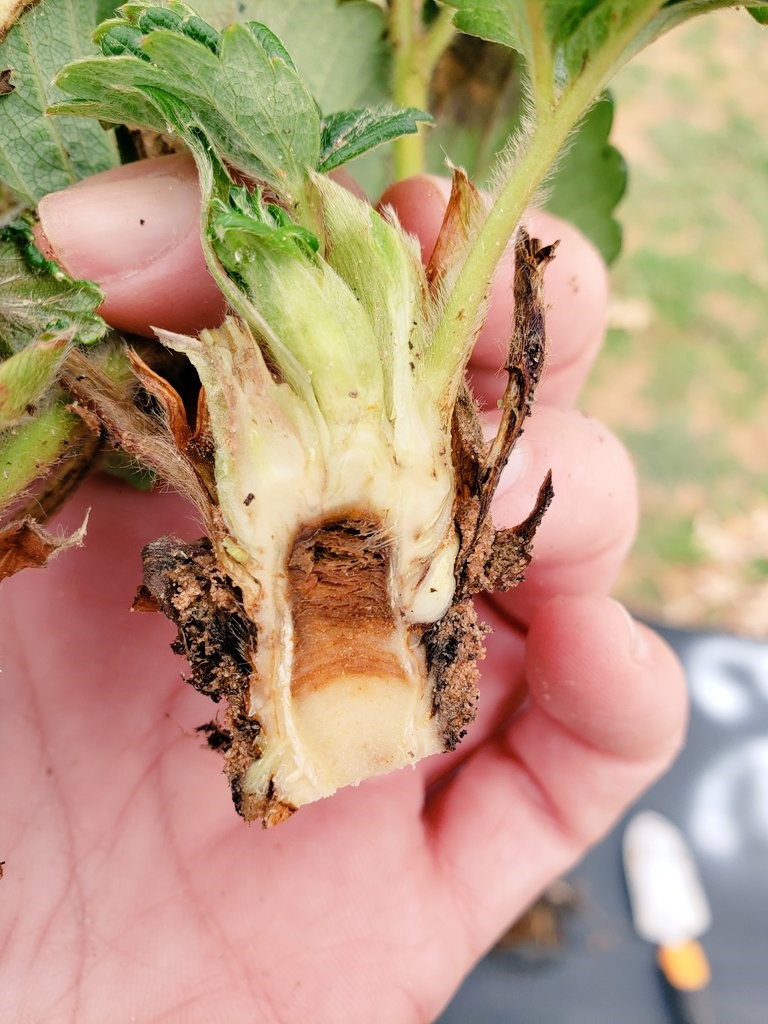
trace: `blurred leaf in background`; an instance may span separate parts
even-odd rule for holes
[[[383,9],[362,0],[340,3],[335,0],[193,0],[192,5],[202,18],[218,28],[240,21],[257,20],[267,25],[284,43],[305,83],[325,115],[389,100],[389,76],[388,53],[384,40],[385,16]]]
[[[56,119],[44,116],[47,106],[64,96],[52,84],[53,77],[65,62],[96,51],[90,36],[98,20],[109,15],[117,3],[103,0],[46,0],[28,11],[7,30],[0,18],[0,71],[3,75],[0,97],[0,177],[20,200],[32,207],[45,194],[61,189],[82,178],[114,166],[118,159],[113,133],[103,130],[98,123],[71,117]]]
[[[487,179],[494,158],[519,126],[523,101],[519,59],[516,53],[502,45],[460,34],[438,64],[432,85],[430,107],[437,124],[427,136],[429,171],[445,174],[446,158],[464,167],[477,183]],[[614,211],[626,189],[627,171],[622,155],[610,142],[614,105],[612,96],[606,92],[582,122],[550,178],[544,197],[544,205],[552,212],[571,221],[589,237],[610,264],[621,250],[621,227]]]

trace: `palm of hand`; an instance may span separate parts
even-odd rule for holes
[[[5,677],[11,703],[2,748],[7,804],[5,902],[5,966],[19,988],[6,994],[14,1020],[237,1020],[429,1022],[475,957],[550,876],[574,858],[595,829],[581,811],[557,811],[567,792],[548,797],[548,765],[526,765],[532,748],[516,723],[518,750],[504,750],[512,734],[504,722],[522,683],[524,643],[517,631],[498,629],[484,667],[482,715],[470,740],[475,748],[456,782],[439,783],[456,755],[440,757],[304,809],[287,823],[269,833],[243,824],[229,804],[218,760],[195,741],[193,729],[211,716],[210,703],[179,682],[179,662],[166,646],[173,630],[158,616],[131,615],[128,610],[138,571],[137,553],[145,540],[179,525],[179,502],[169,497],[149,499],[104,481],[77,502],[94,504],[89,542],[84,551],[66,553],[46,571],[44,606],[37,575],[18,578],[12,610],[6,612]],[[609,814],[618,792],[645,780],[649,768],[633,764],[608,795]],[[559,737],[564,761],[589,760],[577,741]]]
[[[17,916],[5,957],[20,985],[57,1020],[128,1020],[138,1008],[136,985],[144,969],[159,968],[151,1019],[213,1020],[215,1007],[228,1020],[245,1019],[257,1006],[269,1007],[270,986],[259,981],[279,971],[296,980],[293,1009],[272,1007],[275,1019],[300,1019],[317,1006],[318,986],[330,1007],[338,1001],[365,1018],[370,992],[360,979],[379,970],[390,983],[390,1006],[380,1005],[381,1020],[426,1019],[444,996],[446,967],[454,978],[466,954],[458,940],[450,893],[441,883],[422,817],[424,772],[401,772],[305,810],[284,827],[268,832],[246,827],[229,804],[218,761],[190,737],[211,711],[210,704],[179,682],[179,663],[163,641],[171,631],[159,617],[133,616],[128,612],[136,567],[121,552],[137,552],[148,533],[138,514],[148,499],[102,483],[87,549],[65,555],[48,570],[47,605],[40,611],[36,578],[20,579],[8,639],[6,679],[26,678],[27,689],[16,688],[3,749],[17,781],[11,800],[11,847],[25,852],[8,858],[6,881],[13,887]],[[138,515],[114,523],[108,506],[119,501]],[[161,499],[171,529],[176,501]],[[105,548],[111,551],[112,573],[103,574]],[[39,1002],[41,977],[45,976],[46,1002]],[[79,610],[74,622],[66,613],[75,604]],[[28,670],[31,656],[39,665],[37,673]],[[69,629],[56,628],[66,615]]]
[[[193,729],[211,715],[211,705],[179,681],[179,662],[166,645],[173,630],[158,616],[133,616],[128,610],[136,579],[136,553],[153,532],[176,526],[179,501],[152,499],[153,525],[140,522],[147,498],[103,482],[85,499],[95,502],[88,547],[64,555],[47,570],[46,605],[40,609],[38,581],[32,574],[19,578],[4,651],[6,681],[16,683],[3,746],[7,778],[17,779],[10,796],[7,862],[5,910],[15,919],[3,959],[41,1020],[147,1020],[149,996],[152,1020],[245,1019],[262,1006],[267,1020],[311,1018],[321,991],[328,1020],[343,1019],[332,1008],[344,1005],[351,1019],[371,1019],[369,978],[378,974],[390,997],[376,1006],[382,1021],[427,1020],[446,996],[446,976],[456,980],[468,954],[453,894],[443,881],[421,812],[425,786],[424,771],[400,772],[306,809],[281,828],[267,832],[245,826],[232,810],[218,760],[193,739]],[[296,987],[270,1008],[270,977],[282,971]],[[146,970],[158,973],[150,995],[135,988]],[[110,514],[119,501],[124,514],[118,521]],[[24,1019],[24,996],[15,1011]],[[103,573],[107,550],[111,571]]]

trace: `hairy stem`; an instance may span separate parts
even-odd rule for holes
[[[421,0],[392,0],[390,15],[390,34],[393,51],[393,71],[392,90],[394,103],[399,106],[423,106],[426,98],[426,88],[417,66],[416,45],[420,30]],[[395,178],[400,179],[420,172],[424,166],[423,140],[419,134],[396,141],[394,148]]]
[[[429,86],[435,66],[457,31],[453,23],[453,10],[443,8],[429,26],[422,26],[422,0],[392,0],[389,28],[393,51],[393,76],[392,85],[393,101],[398,106],[428,109]],[[424,136],[419,133],[397,139],[394,144],[395,178],[399,179],[421,173],[426,169]]]
[[[422,52],[429,77],[434,70],[438,61],[450,44],[458,31],[453,22],[455,12],[449,8],[443,8],[428,27],[424,30],[422,44]]]
[[[515,152],[520,154],[507,169],[503,167],[507,154],[501,157],[503,177],[492,206],[476,235],[449,296],[428,355],[434,384],[438,390],[447,389],[446,399],[452,407],[461,377],[460,372],[469,356],[475,336],[466,327],[478,323],[497,264],[514,234],[527,207],[532,203],[571,133],[599,95],[611,76],[628,57],[628,50],[661,5],[661,0],[645,0],[623,27],[600,49],[591,62],[565,89],[554,106],[533,103],[539,113],[528,136],[516,145]]]
[[[24,494],[34,481],[46,474],[59,461],[75,451],[76,443],[87,430],[82,420],[67,408],[70,398],[62,395],[59,399],[29,422],[8,431],[0,443],[0,509],[6,508]]]
[[[531,24],[534,43],[532,53],[530,72],[537,122],[545,119],[551,112],[555,104],[554,69],[544,22],[545,15],[539,0],[526,0],[527,17]]]

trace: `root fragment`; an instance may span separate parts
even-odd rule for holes
[[[545,246],[520,229],[515,252],[515,321],[506,366],[508,381],[501,403],[502,416],[496,435],[489,445],[484,444],[478,409],[466,385],[461,389],[454,412],[453,431],[453,459],[458,482],[455,514],[461,542],[456,568],[458,601],[465,595],[509,589],[521,581],[531,558],[533,537],[554,493],[550,473],[542,484],[534,508],[526,519],[514,528],[496,531],[491,522],[490,506],[504,467],[530,413],[534,392],[543,368],[545,339],[543,289],[543,273],[554,255],[558,243]]]
[[[138,592],[134,605],[136,611],[160,609],[178,626],[179,633],[171,648],[187,659],[191,668],[190,685],[217,703],[225,699],[224,724],[207,723],[198,730],[205,733],[209,747],[223,752],[235,808],[249,821],[260,817],[273,823],[286,817],[294,810],[277,800],[254,801],[243,794],[243,780],[248,769],[261,755],[259,743],[261,723],[248,715],[250,683],[253,670],[251,658],[256,645],[255,629],[245,613],[237,590],[218,565],[209,539],[188,543],[172,538],[162,538],[147,546],[143,553],[145,582]]]
[[[426,631],[423,640],[426,650],[429,669],[433,676],[433,710],[440,723],[446,750],[454,750],[466,733],[466,728],[476,717],[479,671],[476,662],[484,657],[484,638],[490,630],[478,621],[473,603],[467,598],[454,604],[445,616]]]
[[[179,635],[173,646],[174,651],[187,659],[192,669],[191,684],[200,692],[219,702],[223,696],[236,696],[251,673],[247,653],[249,643],[255,643],[250,624],[231,583],[218,566],[209,541],[205,539],[188,544],[173,538],[162,538],[147,546],[143,551],[145,584],[139,593],[137,610],[145,609],[149,596],[179,628]]]

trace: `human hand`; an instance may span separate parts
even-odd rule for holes
[[[175,631],[161,616],[130,614],[143,544],[165,533],[198,534],[190,507],[171,494],[141,494],[103,477],[84,485],[65,512],[72,525],[92,506],[86,548],[64,552],[44,572],[23,572],[1,592],[3,690],[2,757],[3,963],[0,1022],[213,1022],[423,1024],[433,1020],[474,962],[552,877],[567,869],[613,822],[624,807],[664,769],[680,743],[685,713],[684,687],[677,663],[662,641],[606,597],[635,531],[635,482],[629,460],[615,438],[572,407],[599,344],[605,313],[605,272],[594,250],[565,223],[537,213],[530,227],[546,241],[563,240],[546,278],[550,355],[535,412],[507,469],[493,510],[497,527],[511,526],[527,515],[546,469],[553,468],[556,497],[540,529],[528,578],[518,589],[485,602],[480,615],[494,627],[483,668],[479,717],[461,748],[306,807],[276,830],[248,827],[232,810],[219,760],[193,731],[212,716],[211,703],[180,682],[180,663],[167,647]],[[171,318],[162,325],[190,331],[222,313],[196,247],[198,203],[192,167],[174,158],[172,179],[149,181],[164,168],[144,164],[113,190],[82,184],[74,201],[48,200],[43,219],[55,251],[73,273],[103,280],[115,320],[133,328]],[[504,341],[510,288],[509,266],[500,272],[491,317],[474,359],[476,393],[489,399],[502,382],[495,370]],[[439,184],[422,180],[399,184],[387,196],[428,250],[446,203]]]

